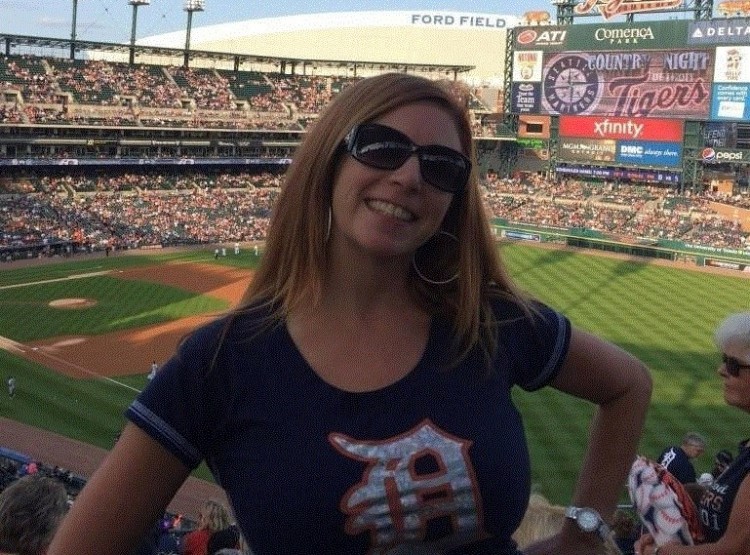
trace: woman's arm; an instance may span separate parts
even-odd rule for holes
[[[634,459],[651,396],[652,382],[646,366],[632,355],[612,344],[574,327],[571,336],[569,351],[561,371],[552,383],[555,388],[598,405],[589,433],[588,446],[572,501],[574,506],[595,508],[604,520],[609,521],[625,485],[627,475]],[[537,549],[531,548],[525,553],[567,553],[576,554],[601,552],[603,548],[600,540],[592,534],[583,534],[572,520],[567,520],[560,535]]]
[[[729,518],[726,531],[717,542],[691,546],[686,546],[675,544],[666,544],[660,547],[657,555],[744,555],[750,553],[750,527],[748,523],[750,519],[750,474],[744,478],[736,495]],[[651,538],[641,538],[636,545],[643,555],[651,555],[655,553]]]
[[[118,441],[77,497],[70,511],[61,524],[48,551],[48,555],[108,555],[132,553],[154,522],[163,515],[167,506],[181,485],[189,475],[189,469],[157,442],[135,425],[128,423]]]
[[[555,388],[598,405],[589,434],[588,446],[572,502],[575,506],[588,506],[597,509],[606,520],[612,515],[626,482],[627,476],[635,457],[651,396],[652,386],[651,378],[645,365],[632,355],[612,344],[590,334],[574,328],[571,338],[570,350],[561,372],[552,384]]]

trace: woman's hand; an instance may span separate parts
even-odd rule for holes
[[[573,537],[560,533],[546,539],[533,543],[521,551],[525,555],[606,555],[607,552],[604,544],[598,537],[588,536]]]
[[[634,544],[634,551],[635,555],[655,555],[657,547],[658,547],[652,535],[648,533],[644,533]]]

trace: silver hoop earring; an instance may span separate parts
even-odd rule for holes
[[[436,239],[442,236],[451,240],[459,245],[459,239],[453,234],[444,230],[440,230],[435,234],[423,245],[416,251],[412,257],[412,267],[419,278],[423,281],[431,285],[445,285],[454,281],[458,278],[460,273],[458,269],[451,277],[444,279],[433,279],[426,276],[420,269],[417,260],[418,255],[429,256],[430,254],[439,255],[447,249],[440,249],[439,241],[435,242]]]

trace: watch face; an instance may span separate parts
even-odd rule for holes
[[[584,57],[579,55],[563,55],[555,60],[548,68],[544,77],[543,86],[544,99],[550,112],[562,114],[577,114],[582,113],[589,109],[599,97],[601,92],[598,76],[595,70],[590,68],[588,60]]]
[[[591,532],[596,531],[599,525],[600,519],[599,515],[595,512],[587,509],[583,509],[579,511],[576,519],[581,529],[587,532]]]

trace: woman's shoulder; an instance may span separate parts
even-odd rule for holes
[[[497,290],[490,290],[489,302],[493,317],[498,324],[505,327],[524,326],[536,327],[541,324],[558,326],[561,320],[566,320],[565,316],[553,308],[538,299],[526,297]]]

